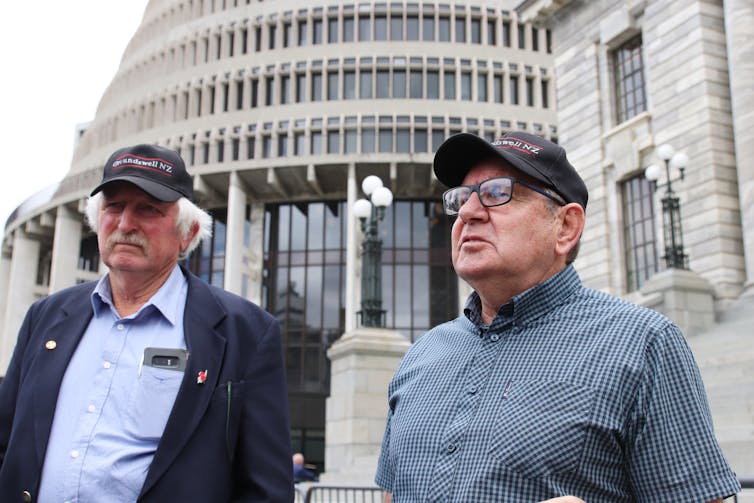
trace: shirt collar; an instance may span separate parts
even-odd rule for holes
[[[159,313],[172,325],[176,325],[181,299],[185,300],[185,295],[175,295],[175,292],[186,292],[188,283],[177,264],[167,279],[159,289],[137,312],[126,318],[136,318],[151,305]],[[108,273],[100,279],[91,295],[92,306],[96,315],[101,315],[106,308],[117,314],[113,304],[111,287]]]
[[[507,303],[500,307],[490,326],[493,329],[512,322],[518,325],[524,325],[538,318],[551,311],[558,305],[562,303],[582,285],[577,272],[572,265],[568,265],[560,272],[527,290],[515,296]],[[467,299],[464,309],[465,316],[477,327],[485,327],[482,317],[481,299],[475,290]]]

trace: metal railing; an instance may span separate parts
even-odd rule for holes
[[[313,483],[301,483],[295,485],[295,503],[382,503],[384,499],[384,491],[380,488],[376,486],[365,486]]]
[[[383,503],[385,494],[382,489],[376,486],[365,486],[345,485],[314,483],[303,483],[295,485],[295,503]],[[747,491],[754,490],[754,478],[747,478],[738,478],[743,491]],[[734,495],[732,502],[738,502],[738,495]]]

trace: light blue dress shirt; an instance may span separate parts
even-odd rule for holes
[[[181,383],[183,372],[140,365],[145,347],[186,348],[183,329],[183,320],[188,284],[177,265],[166,282],[139,311],[122,319],[114,309],[108,274],[102,278],[92,294],[93,316],[67,368],[60,389],[43,468],[39,496],[39,502],[135,502],[143,484]]]

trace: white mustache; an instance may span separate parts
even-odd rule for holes
[[[148,242],[144,236],[134,233],[124,233],[117,231],[108,237],[106,244],[107,249],[111,252],[116,244],[125,244],[139,246],[145,253],[148,249]]]

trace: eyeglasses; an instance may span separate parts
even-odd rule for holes
[[[452,188],[444,192],[443,197],[443,205],[445,213],[452,216],[458,214],[461,208],[470,198],[474,192],[476,192],[482,205],[486,207],[490,207],[499,206],[507,203],[511,200],[514,186],[517,183],[550,199],[562,207],[566,204],[563,200],[537,187],[516,178],[510,177],[499,177],[485,180],[478,184],[466,186],[460,186]]]

